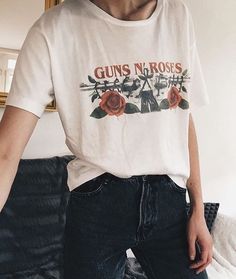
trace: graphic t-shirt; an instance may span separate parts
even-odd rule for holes
[[[189,114],[194,107],[199,107],[209,103],[209,99],[200,65],[192,19],[185,4],[179,0],[159,0],[154,11],[149,18],[142,20],[128,21],[115,18],[89,0],[68,0],[45,12],[31,27],[24,42],[17,61],[12,84],[5,104],[21,108],[41,117],[47,104],[55,98],[59,115],[65,134],[65,142],[69,149],[76,157],[67,164],[68,186],[70,191],[91,179],[105,172],[109,172],[119,177],[127,178],[133,175],[150,174],[166,174],[181,187],[186,187],[186,182],[190,174],[188,138]]]

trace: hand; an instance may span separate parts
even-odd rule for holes
[[[195,262],[190,265],[190,268],[197,268],[196,272],[197,274],[204,270],[208,264],[212,262],[213,246],[213,241],[210,233],[206,224],[206,222],[204,216],[196,213],[192,211],[191,215],[188,220],[187,227],[187,236],[189,248],[189,256],[191,260],[194,260],[196,256],[196,252],[195,247],[196,241],[199,246],[200,250],[200,257],[199,261]]]

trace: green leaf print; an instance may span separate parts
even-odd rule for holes
[[[182,91],[186,93],[187,93],[187,88],[186,90],[185,86],[182,86]]]
[[[182,74],[184,76],[188,75],[187,74],[187,71],[189,70],[185,69]]]
[[[128,114],[137,113],[135,112],[140,112],[140,109],[135,105],[131,103],[126,103],[124,112]]]
[[[180,108],[184,109],[188,109],[189,107],[189,102],[186,100],[182,98],[178,105]]]
[[[98,96],[99,95],[95,94],[91,97],[91,101],[94,102],[94,101]]]
[[[90,116],[98,119],[101,118],[105,117],[107,114],[106,112],[99,107],[95,108],[94,110],[90,115]]]
[[[88,74],[88,78],[89,82],[94,83],[96,83],[96,80],[94,79],[89,75]]]
[[[166,98],[164,99],[160,102],[159,108],[160,107],[162,109],[168,109],[169,107],[169,102],[167,98]]]
[[[147,79],[143,76],[139,75],[138,76],[141,80],[145,80]]]

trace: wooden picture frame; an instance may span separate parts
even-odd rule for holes
[[[9,68],[8,69],[2,68],[2,63],[0,66],[0,107],[4,107],[5,105],[5,103],[8,93],[5,89],[10,87],[10,79],[11,81],[12,77],[14,70],[15,69]],[[5,60],[4,61],[6,64],[7,62],[7,61],[11,60],[11,62],[15,62],[18,56],[19,52],[20,51],[16,49],[0,48],[0,53],[1,61]]]
[[[65,0],[45,0],[45,10],[46,10],[54,6],[59,4]]]
[[[0,48],[0,54],[2,54],[16,57],[15,60],[16,60],[20,50],[14,49]],[[45,2],[45,11],[50,8],[64,1],[65,0],[44,0]],[[8,92],[9,91],[5,92],[0,88],[0,107],[5,107],[5,103],[7,98]],[[56,104],[56,100],[54,99],[53,101],[46,106],[45,110],[48,111],[57,111]],[[9,73],[9,69],[5,70],[4,69],[0,69],[0,71],[2,71],[4,70],[4,72],[6,78],[7,72],[8,71]],[[4,82],[4,88],[7,88],[5,87],[6,81],[7,79],[5,78]],[[11,72],[11,76],[12,78],[12,74]]]

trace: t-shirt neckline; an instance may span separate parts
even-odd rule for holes
[[[116,18],[111,15],[89,0],[82,0],[82,1],[91,12],[105,20],[107,20],[117,25],[126,26],[140,26],[145,25],[154,21],[155,17],[156,19],[161,9],[163,2],[163,0],[157,0],[157,3],[153,12],[147,19],[139,20],[124,20]]]

